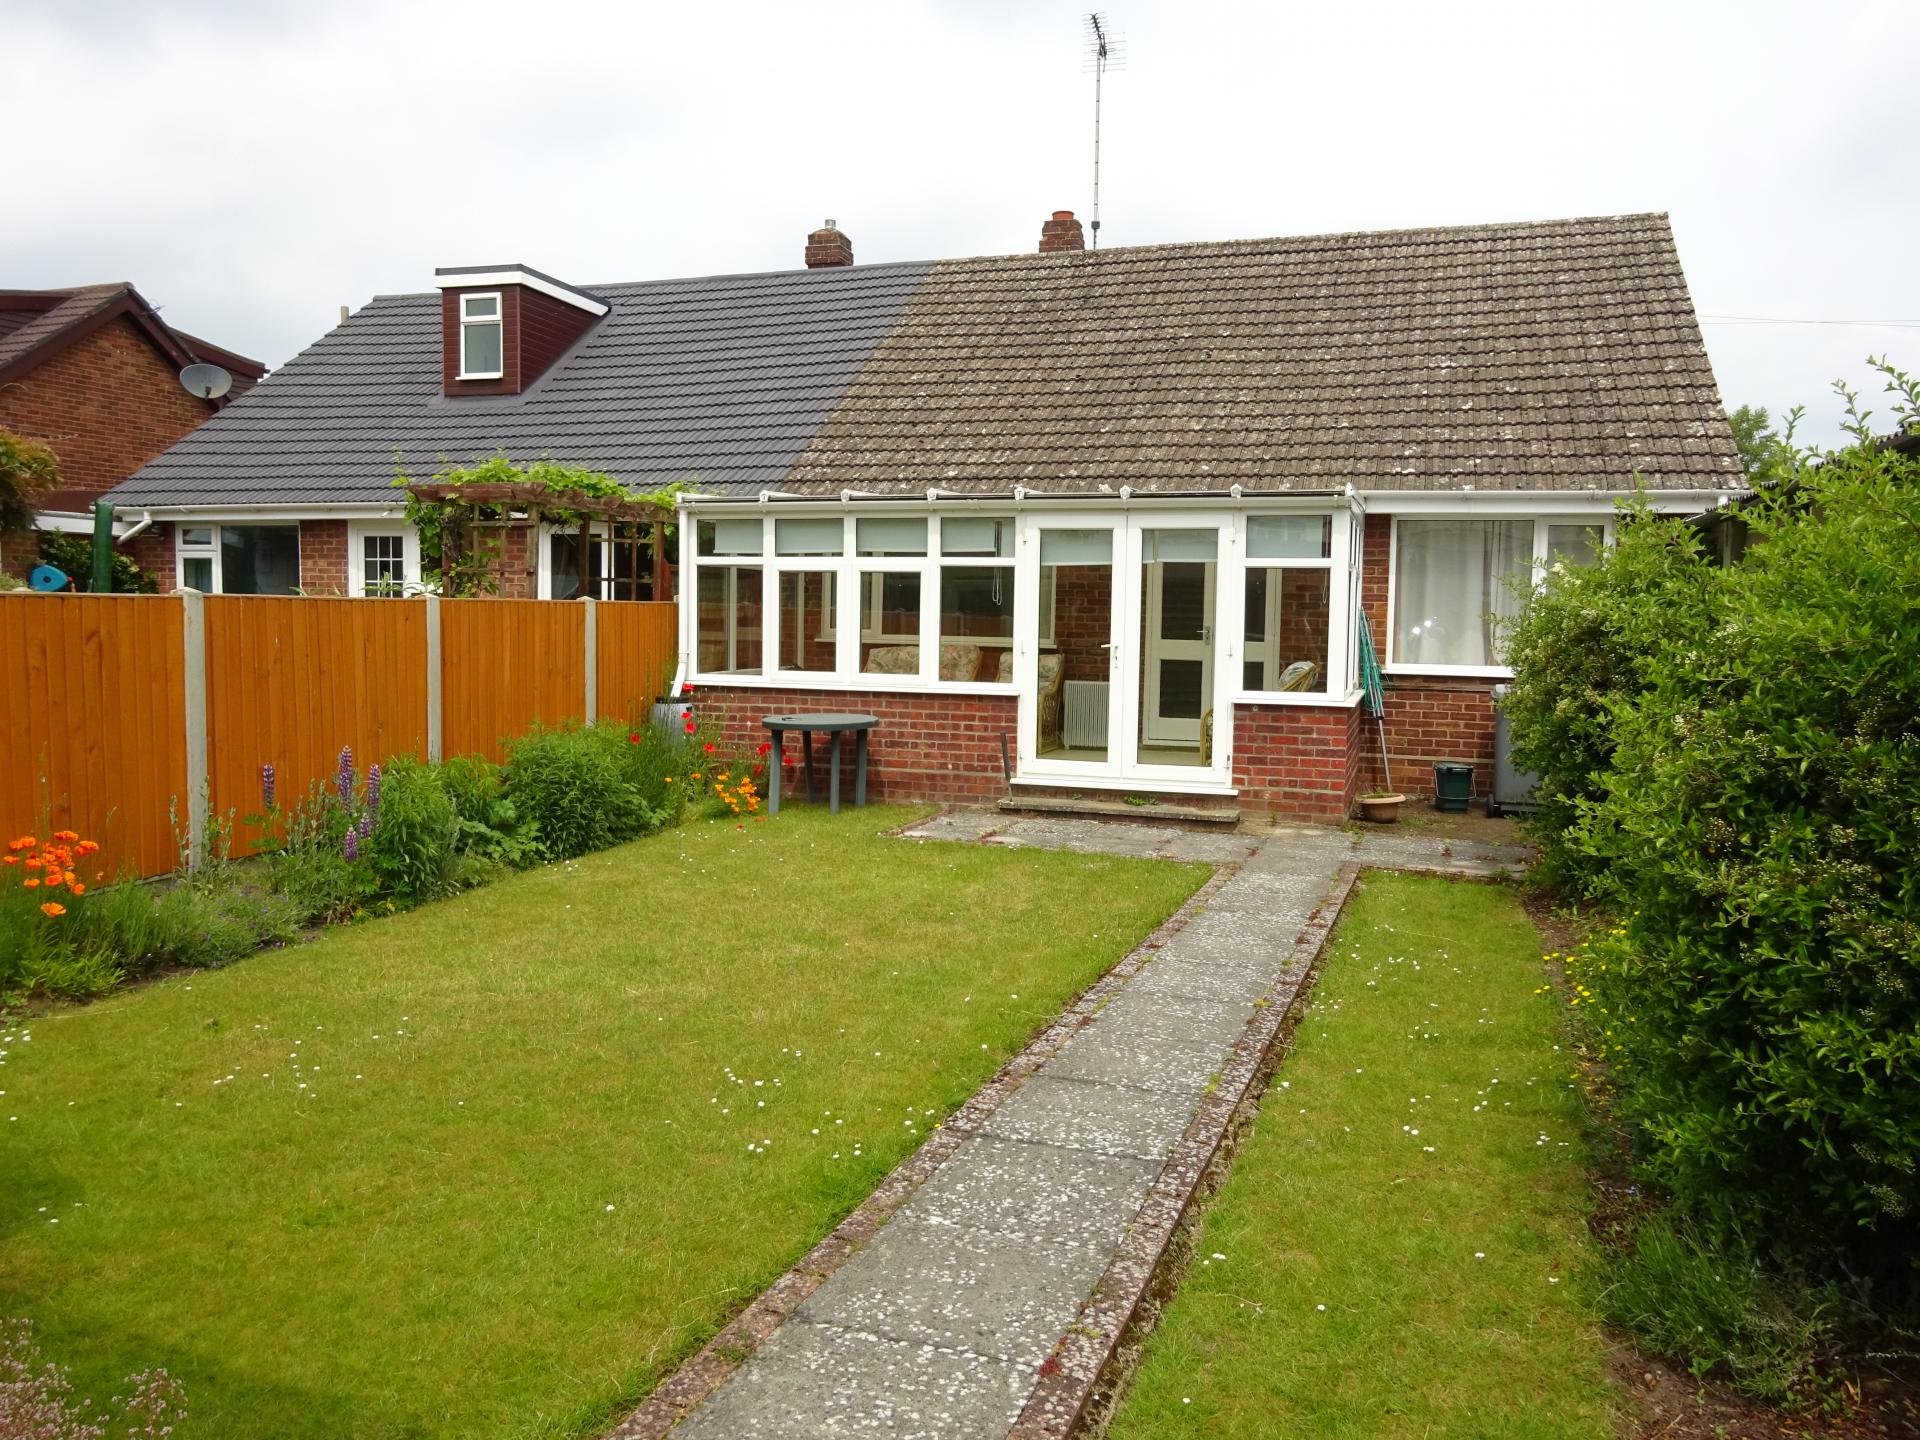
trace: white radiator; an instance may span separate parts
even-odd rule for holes
[[[1069,680],[1064,683],[1063,709],[1063,743],[1068,748],[1104,748],[1108,742],[1109,682]]]

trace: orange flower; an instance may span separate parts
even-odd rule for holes
[[[40,856],[32,856],[25,861],[26,867],[31,870],[36,870],[44,868],[45,862],[44,858]]]
[[[33,848],[39,843],[36,837],[30,835],[17,838],[10,843],[8,849],[17,852]]]
[[[0,858],[0,863],[7,865],[16,865],[20,863],[19,857],[14,854],[9,854]]]
[[[67,913],[64,906],[56,902],[47,902],[40,906],[42,913],[50,918],[58,917]]]
[[[75,872],[71,870],[65,870],[62,876],[64,883],[70,886],[75,882],[76,878]]]
[[[79,855],[89,855],[95,853],[101,848],[98,843],[90,840],[85,840],[80,842],[77,848]]]
[[[71,830],[62,830],[54,833],[53,839],[65,842],[76,842],[80,840],[79,833]]]
[[[24,888],[39,888],[42,882],[37,878],[28,878],[22,882]]]
[[[80,896],[86,893],[86,886],[82,883],[78,883],[70,882],[70,891],[76,897]]]

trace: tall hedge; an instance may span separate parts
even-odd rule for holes
[[[1607,690],[1581,722],[1607,733],[1579,741],[1606,758],[1587,791],[1567,797],[1571,817],[1556,841],[1620,915],[1619,929],[1583,954],[1577,977],[1640,1139],[1644,1168],[1688,1209],[1748,1236],[1911,1277],[1920,1234],[1920,630],[1920,462],[1863,436],[1850,450],[1796,466],[1787,485],[1752,510],[1756,540],[1743,564],[1701,580],[1689,561],[1652,590],[1651,606],[1677,593],[1705,603],[1647,615],[1673,623],[1621,644],[1630,681]],[[1589,659],[1557,663],[1537,645],[1515,651],[1534,700],[1515,720],[1522,747],[1544,747],[1556,725],[1573,736]],[[1537,605],[1540,619],[1565,612],[1574,597],[1624,594],[1648,556],[1629,530],[1618,553],[1589,578],[1552,581]],[[1612,622],[1596,622],[1602,642],[1629,634]]]

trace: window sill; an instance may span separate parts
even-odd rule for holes
[[[1274,692],[1244,691],[1233,694],[1232,701],[1237,706],[1299,706],[1343,709],[1358,704],[1362,697],[1359,692],[1343,697],[1320,692]]]
[[[1015,685],[990,682],[927,682],[916,676],[892,676],[865,674],[850,677],[832,673],[787,672],[772,677],[759,674],[695,673],[690,678],[697,691],[702,688],[735,688],[781,690],[826,690],[852,692],[866,691],[928,695],[948,695],[1013,696],[1018,693]]]
[[[1477,678],[1503,680],[1511,680],[1515,673],[1511,668],[1498,666],[1419,665],[1395,663],[1381,666],[1384,676],[1420,676],[1444,678]]]
[[[455,377],[456,382],[494,380],[504,379],[504,370],[495,372],[473,373],[460,373]]]

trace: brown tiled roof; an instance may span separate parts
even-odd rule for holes
[[[177,367],[205,359],[222,365],[235,375],[235,392],[246,389],[266,372],[263,364],[170,328],[127,281],[62,289],[42,290],[0,289],[0,382],[34,367],[121,313],[126,314]]]
[[[1664,214],[937,261],[778,488],[800,494],[860,490],[1037,491],[1327,488],[1529,490],[1629,487],[1636,473],[1649,488],[1736,487],[1743,475]]]

